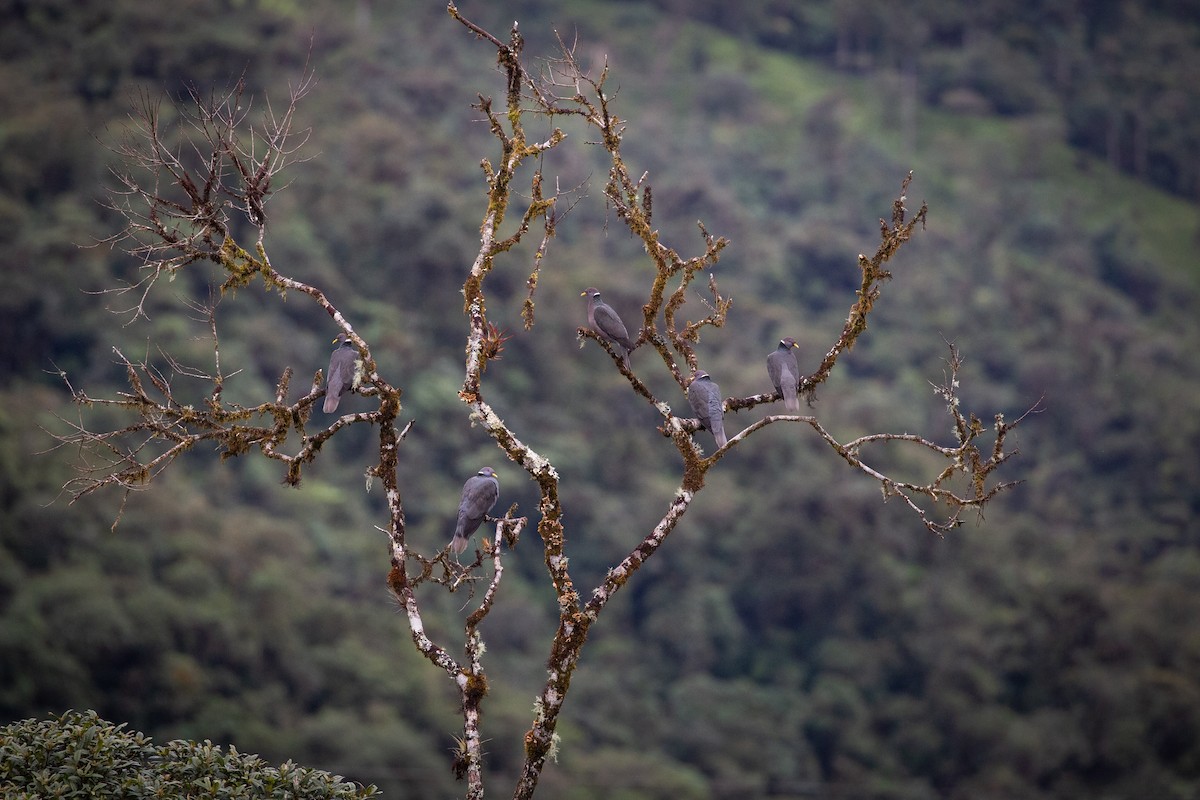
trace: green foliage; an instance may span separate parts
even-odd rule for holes
[[[1073,145],[1167,191],[1194,199],[1200,197],[1200,172],[1195,165],[1200,106],[1194,83],[1184,78],[1200,65],[1199,28],[1194,3],[1146,5],[1135,0],[1075,5],[1033,0],[1015,4],[996,0],[966,6],[934,0],[896,5],[884,2],[741,3],[735,11],[718,2],[677,3],[672,0],[653,0],[653,6],[708,23],[741,40],[821,61],[846,72],[870,75],[881,82],[903,74],[897,97],[963,114],[1016,116],[1054,112],[1066,123],[1065,136]]]
[[[294,800],[337,800],[377,796],[375,786],[362,787],[325,772],[301,767],[289,761],[275,768],[256,756],[239,753],[232,747],[225,751],[207,741],[201,743],[178,740],[155,746],[143,733],[129,731],[100,719],[95,712],[68,712],[49,720],[23,720],[0,729],[0,788],[7,799],[20,800],[53,797],[120,797],[124,798],[203,797],[224,800],[271,798]]]
[[[901,47],[895,4],[788,4],[672,3],[676,14],[718,14],[722,30],[663,16],[648,3],[571,3],[481,9],[503,27],[517,15],[533,52],[547,52],[552,26],[609,58],[629,125],[627,154],[651,173],[657,225],[678,241],[693,241],[696,218],[731,239],[717,276],[736,299],[728,327],[699,343],[707,366],[729,393],[765,390],[764,356],[781,335],[797,336],[806,370],[845,317],[856,253],[870,249],[897,176],[915,167],[914,197],[930,201],[929,236],[912,243],[868,332],[814,407],[837,432],[932,429],[946,423],[926,381],[940,378],[943,335],[965,352],[964,393],[1013,417],[1044,393],[1046,411],[1021,433],[1021,488],[990,511],[986,523],[935,541],[807,438],[770,430],[757,450],[732,454],[661,555],[616,603],[579,669],[544,790],[553,797],[737,797],[805,792],[886,797],[1193,796],[1200,781],[1199,637],[1192,622],[1200,616],[1200,381],[1195,206],[1131,180],[1097,159],[1109,108],[1195,71],[1154,70],[1127,92],[1074,45],[1051,53],[1043,43],[1065,29],[1036,2],[999,17],[922,3],[920,48]],[[54,502],[76,454],[49,453],[43,432],[75,414],[54,365],[98,394],[121,388],[110,347],[153,354],[152,340],[202,366],[212,349],[171,289],[157,298],[151,321],[124,328],[104,310],[123,301],[80,293],[136,279],[136,265],[109,248],[78,248],[116,229],[96,199],[108,156],[90,137],[116,135],[131,89],[221,88],[245,68],[250,86],[279,95],[311,51],[320,82],[300,110],[314,137],[288,188],[272,198],[271,256],[337,299],[405,390],[403,418],[417,420],[400,460],[410,536],[428,546],[446,540],[463,477],[498,455],[461,417],[461,273],[476,241],[486,134],[468,109],[476,91],[497,94],[492,63],[445,18],[443,5],[225,3],[220,14],[123,2],[14,5],[0,29],[0,241],[13,268],[0,272],[0,547],[0,715],[12,720],[86,707],[155,735],[234,743],[278,762],[290,757],[380,785],[389,797],[450,796],[448,691],[408,649],[408,630],[385,594],[380,491],[364,492],[367,436],[332,442],[298,491],[282,488],[273,466],[193,453],[160,486],[133,496],[115,533],[116,501]],[[607,226],[595,183],[607,168],[590,147],[555,166],[564,188],[591,176],[592,192],[561,224],[543,275],[534,332],[520,331],[521,279],[497,280],[490,315],[515,336],[488,372],[499,412],[557,464],[580,579],[595,579],[657,519],[672,489],[652,416],[627,400],[593,352],[577,348],[581,287],[599,284],[627,319],[636,313],[638,248]],[[500,603],[484,630],[496,668],[488,706],[488,770],[511,776],[554,619],[541,562],[523,544],[510,562]],[[332,328],[299,303],[266,301],[252,288],[227,301],[222,336],[231,396],[246,400],[271,390],[285,366],[295,367],[294,391],[325,365]],[[839,25],[885,67],[915,56],[920,85],[910,131],[889,74],[794,59],[797,48],[835,64]],[[1083,19],[1095,40],[1120,34],[1118,3]],[[504,471],[504,499],[530,514],[533,491]],[[431,613],[431,629],[460,629],[460,596]],[[1067,89],[1031,80],[1060,56],[1072,80]],[[1130,68],[1154,62],[1131,28],[1122,45]],[[1150,104],[1157,131],[1184,104]],[[1124,126],[1116,165],[1132,166]],[[180,277],[203,294],[208,274]]]

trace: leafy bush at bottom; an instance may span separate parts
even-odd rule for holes
[[[179,739],[157,746],[141,732],[130,732],[99,718],[93,710],[83,713],[70,711],[51,720],[20,720],[0,729],[0,795],[11,800],[32,800],[36,798],[94,798],[98,797],[145,798],[190,797],[223,800],[274,798],[281,800],[346,800],[378,796],[375,786],[362,787],[326,772],[305,768],[288,761],[276,769],[255,755],[238,753],[232,746],[226,751],[208,741],[198,743]]]

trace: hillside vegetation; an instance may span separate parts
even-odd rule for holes
[[[1007,60],[1013,50],[1045,55],[1042,26],[949,36],[930,2],[907,7],[928,35],[907,43],[891,23],[841,48],[841,3],[810,3],[784,26],[776,3],[744,3],[735,22],[700,3],[579,2],[461,6],[493,31],[519,19],[529,54],[553,55],[555,30],[598,69],[607,61],[627,125],[625,156],[653,176],[655,221],[673,242],[696,238],[696,220],[732,240],[716,269],[734,305],[726,328],[706,333],[698,348],[727,395],[768,391],[765,357],[782,335],[797,337],[801,369],[812,370],[841,324],[857,283],[856,254],[872,251],[903,175],[915,170],[910,200],[929,202],[929,228],[905,247],[870,328],[812,408],[836,435],[940,429],[947,418],[928,382],[941,380],[947,339],[964,352],[963,405],[1015,418],[1043,397],[1005,477],[1026,481],[964,527],[938,539],[799,427],[783,427],[721,462],[697,506],[593,634],[560,724],[561,750],[541,785],[550,798],[1194,798],[1200,783],[1200,313],[1195,176],[1162,181],[1188,150],[1104,153],[1070,91],[1041,90],[1039,58]],[[502,472],[503,500],[533,515],[536,493],[462,417],[462,278],[475,252],[484,193],[478,159],[496,155],[472,101],[504,92],[492,55],[446,16],[444,3],[243,2],[155,4],[56,1],[0,7],[0,364],[0,722],[86,709],[164,741],[184,737],[340,774],[400,799],[460,794],[449,768],[455,697],[417,653],[385,587],[384,499],[363,487],[371,440],[342,437],[294,490],[271,464],[192,452],[148,491],[69,504],[61,491],[79,457],[49,437],[78,413],[58,372],[96,397],[122,390],[112,347],[132,356],[163,349],[200,364],[212,353],[184,299],[218,279],[195,270],[151,299],[148,322],[117,314],[130,298],[97,292],[136,280],[138,263],[102,241],[121,227],[104,202],[112,151],[137,97],[225,89],[243,74],[257,104],[285,94],[308,65],[319,81],[299,109],[313,136],[274,202],[271,260],[329,293],[404,387],[403,418],[417,420],[402,455],[409,537],[432,546],[449,538],[462,480],[489,462]],[[606,217],[603,153],[579,140],[545,170],[565,187],[591,182],[548,251],[534,331],[521,331],[524,268],[493,276],[490,315],[514,336],[488,372],[497,409],[559,467],[575,567],[591,584],[657,520],[675,487],[650,414],[632,402],[594,348],[578,349],[582,288],[596,285],[629,319],[649,277],[639,246]],[[556,617],[535,542],[521,542],[487,631],[493,683],[486,707],[489,771],[512,778]],[[221,349],[234,402],[270,394],[285,366],[305,377],[325,365],[335,328],[309,305],[277,302],[252,287],[225,301]],[[1079,71],[1107,59],[1103,36],[1134,4],[1114,2],[1084,25]],[[1125,65],[1150,64],[1157,39],[1127,31],[1115,41]],[[461,601],[453,596],[427,612],[431,627],[459,630]],[[1092,116],[1142,96],[1110,81]],[[1186,116],[1152,122],[1195,146]],[[935,93],[935,63],[960,76]],[[972,75],[976,103],[948,93]],[[928,468],[880,453],[890,470]],[[1024,3],[1014,19],[1036,19],[1042,4]],[[837,60],[877,49],[895,59]],[[1195,36],[1178,45],[1194,60]]]

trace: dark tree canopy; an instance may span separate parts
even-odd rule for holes
[[[654,324],[679,375],[643,331],[657,266],[604,193],[614,158],[579,115],[525,113],[524,141],[541,145],[559,128],[567,138],[517,167],[494,242],[507,243],[525,220],[537,171],[555,235],[540,215],[483,277],[479,389],[466,407],[464,287],[505,150],[476,94],[491,95],[495,120],[513,143],[498,45],[470,34],[441,7],[237,2],[215,12],[115,0],[102,6],[18,4],[1,14],[0,240],[4,245],[0,324],[0,710],[10,721],[89,708],[164,741],[205,739],[377,784],[389,798],[461,795],[452,767],[472,768],[459,675],[479,702],[481,777],[493,794],[520,782],[560,608],[540,535],[542,487],[493,440],[494,421],[554,467],[566,573],[583,614],[614,566],[653,550],[602,605],[558,713],[538,794],[559,797],[715,798],[781,795],[1073,798],[1088,795],[1191,797],[1197,784],[1196,580],[1200,315],[1193,261],[1196,207],[1114,171],[1090,152],[1130,155],[1135,90],[1072,97],[1044,91],[1043,78],[1109,80],[1065,50],[1022,50],[1059,30],[1027,4],[963,20],[954,9],[805,4],[803,24],[780,26],[783,6],[752,2],[714,27],[694,22],[706,4],[568,2],[462,8],[504,46],[518,17],[525,65],[541,82],[561,34],[585,72],[603,83],[636,199],[658,241],[687,263],[724,239],[717,260],[698,269],[672,315],[694,362],[670,339],[665,313],[684,273],[669,278]],[[231,246],[162,276],[136,313],[148,262],[117,247],[80,247],[122,230],[106,168],[154,183],[102,145],[143,144],[127,114],[156,105],[160,131],[203,195],[210,140],[191,124],[243,87],[233,111],[244,164],[267,152],[248,133],[281,122],[308,63],[317,78],[294,108],[292,165],[274,173],[255,211],[233,158],[223,160]],[[1020,457],[986,481],[1027,480],[943,535],[925,535],[909,500],[936,526],[954,511],[921,491],[954,459],[911,441],[862,438],[881,431],[957,446],[952,408],[989,410],[973,443],[987,463],[998,410],[1010,421],[1043,394],[1042,413],[1020,432]],[[862,330],[794,411],[778,398],[763,361],[783,335],[796,337],[798,372],[811,384],[849,323],[873,255],[907,172],[903,226],[928,199],[928,218],[886,263]],[[730,438],[667,535],[644,546],[683,486],[684,446],[708,463],[715,443],[696,423],[683,387],[698,368],[720,383]],[[407,571],[427,639],[448,656],[433,670],[382,582],[394,521],[379,457],[387,428],[394,430]],[[357,335],[356,363],[376,362],[329,416],[321,411],[333,336],[346,332],[317,297],[273,282],[258,249],[255,213],[267,215],[262,249],[274,274],[319,291]],[[500,473],[501,497],[459,561],[445,559],[464,482],[484,464]],[[1122,64],[1152,82],[1164,51],[1116,3],[1086,36],[1122,35]],[[591,337],[581,289],[598,286],[638,342],[625,372],[620,347]],[[77,503],[54,502],[77,466],[132,471]],[[47,433],[117,432],[143,425],[96,457],[71,446],[47,453]],[[495,562],[504,572],[475,630],[486,648],[474,673],[464,628],[491,588]],[[1161,125],[1141,128],[1152,168]],[[97,404],[76,408],[59,372]],[[186,188],[162,180],[163,199],[188,203]],[[818,60],[789,57],[811,35]],[[1082,150],[1064,143],[1070,128],[1093,138]],[[961,473],[941,488],[973,498]]]

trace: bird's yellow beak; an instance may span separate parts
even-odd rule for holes
[[[586,296],[587,292],[585,291],[584,291],[580,293],[580,296]]]

